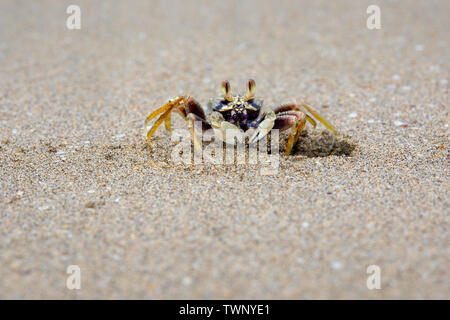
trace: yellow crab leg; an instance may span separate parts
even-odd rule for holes
[[[149,122],[154,118],[160,114],[166,111],[172,107],[185,99],[185,97],[181,97],[174,100],[175,101],[170,101],[161,107],[150,114],[145,120],[145,126],[147,126],[148,122]]]
[[[317,124],[315,120],[309,116],[305,114],[305,119],[312,124],[314,129],[316,128]]]
[[[301,133],[305,127],[306,123],[307,122],[303,119],[301,119],[300,121],[299,119],[299,123],[297,127],[297,131],[294,138],[294,142],[293,144],[294,146],[297,142]]]
[[[160,108],[151,113],[145,120],[145,126],[154,118],[160,114],[166,111],[171,108],[171,103],[168,103],[166,104]]]
[[[154,124],[150,130],[147,134],[147,140],[150,140],[151,137],[157,129],[162,123],[167,116],[171,114],[170,113],[172,110],[172,108],[170,108],[174,106],[169,106],[166,111],[162,114]]]
[[[165,119],[164,124],[165,122],[165,129],[168,131],[172,132],[171,127],[171,115],[169,114]]]
[[[309,112],[319,121],[324,125],[334,134],[336,133],[336,131],[332,125],[321,116],[315,111],[310,107],[305,104],[302,104],[303,107]]]
[[[290,154],[293,147],[296,143],[298,140],[300,134],[304,127],[305,127],[306,121],[305,119],[300,119],[292,128],[290,135],[289,134],[288,140],[285,151],[285,155],[289,155]]]

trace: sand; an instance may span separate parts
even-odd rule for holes
[[[450,298],[449,271],[449,57],[450,3],[446,1],[377,1],[381,9],[381,30],[368,30],[366,25],[368,1],[149,1],[77,1],[82,11],[80,31],[66,29],[66,2],[1,1],[0,7],[0,298],[101,299],[223,299],[315,299],[319,298],[394,299]],[[190,94],[203,104],[219,94],[220,81],[229,79],[234,93],[243,92],[247,78],[255,78],[258,94],[270,108],[295,99],[311,104],[341,132],[331,153],[325,150],[324,126],[309,127],[291,156],[280,155],[280,168],[276,175],[260,175],[259,165],[176,165],[170,159],[174,146],[163,126],[156,132],[152,147],[147,147],[141,132],[146,115],[176,95]],[[81,290],[69,290],[66,286],[68,265],[79,265],[81,272]],[[381,271],[381,289],[369,290],[366,285],[369,265],[378,265]],[[185,128],[181,117],[174,116],[173,128]]]

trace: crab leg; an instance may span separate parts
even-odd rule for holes
[[[179,97],[174,100],[170,101],[164,105],[160,108],[151,113],[146,119],[145,122],[145,127],[147,127],[148,122],[149,122],[154,118],[160,114],[162,113],[162,114],[154,124],[147,134],[147,140],[149,140],[157,129],[162,123],[166,118],[166,120],[165,125],[166,129],[170,130],[170,114],[174,107],[179,105],[181,101],[182,102],[186,101],[186,97]],[[168,121],[167,119],[168,116]]]
[[[164,112],[158,119],[154,124],[147,134],[147,139],[149,140],[154,133],[162,123],[168,115],[170,118],[170,112],[173,110],[170,108]]]
[[[335,135],[336,131],[332,125],[313,109],[309,106],[305,104],[297,105],[299,104],[291,103],[293,104],[289,104],[283,105],[274,110],[277,115],[282,114],[288,114],[293,111],[302,111],[301,107],[302,107],[308,112],[316,119],[324,125],[328,129]],[[306,116],[306,120],[311,123],[315,128],[316,126],[316,122],[311,116],[307,115]]]
[[[181,97],[171,101],[170,101],[161,107],[150,114],[145,120],[145,126],[154,118],[160,114],[168,110],[169,109],[173,108],[173,106],[178,104],[185,99],[185,97]]]
[[[306,123],[306,117],[304,118],[299,120],[297,125],[295,128],[295,133],[293,136],[294,131],[294,127],[291,134],[288,140],[288,144],[286,148],[285,153],[287,155],[289,155],[292,149],[292,148],[297,142],[301,133],[305,127]]]
[[[300,105],[302,106],[320,122],[328,128],[333,134],[333,136],[336,132],[335,128],[319,114],[309,106],[305,104]]]
[[[285,129],[292,128],[288,139],[285,151],[285,155],[289,155],[293,147],[297,142],[301,132],[304,128],[306,123],[306,117],[301,117],[299,118],[297,114],[284,114],[282,115],[278,115],[274,125],[274,129],[287,130]]]
[[[190,131],[192,140],[194,144],[194,148],[198,151],[203,149],[202,148],[200,142],[199,142],[195,133],[195,122],[201,121],[203,126],[203,122],[201,118],[195,114],[191,113],[189,113],[187,117],[187,124]]]
[[[164,121],[165,127],[166,130],[172,132],[171,125],[171,118],[170,113],[165,119]]]
[[[306,120],[312,124],[314,129],[316,128],[317,124],[317,122],[312,118],[306,114],[305,115]]]
[[[331,149],[334,145],[336,131],[333,126],[320,115],[313,109],[309,106],[304,104],[298,105],[294,103],[291,104],[283,105],[274,110],[277,116],[277,120],[280,118],[287,116],[293,116],[297,117],[299,121],[307,123],[306,121],[310,122],[313,126],[315,128],[317,124],[316,119],[324,125],[331,132],[333,137],[333,141],[331,145]],[[288,154],[290,143],[292,140],[292,147],[296,142],[301,132],[304,128],[304,124],[299,123],[297,131],[293,139],[289,140],[287,145],[286,154]],[[305,111],[311,113],[312,117],[302,111],[301,107],[305,108]],[[274,127],[275,128],[281,124],[276,123]]]
[[[148,122],[157,116],[162,114],[153,125],[147,134],[148,142],[152,136],[160,125],[164,122],[166,130],[171,131],[171,112],[175,110],[178,113],[185,119],[192,134],[192,138],[195,146],[197,147],[200,145],[194,133],[193,123],[196,121],[201,121],[203,131],[211,128],[210,124],[206,120],[205,114],[200,104],[192,98],[188,96],[182,96],[170,101],[150,114],[145,121],[145,126],[147,127]]]

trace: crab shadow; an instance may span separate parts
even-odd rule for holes
[[[340,156],[351,156],[356,147],[355,144],[344,137],[338,136],[334,137],[334,143],[333,140],[333,136],[326,131],[318,133],[303,132],[299,138],[298,142],[293,148],[291,155],[300,155],[308,157],[325,157],[333,155]]]

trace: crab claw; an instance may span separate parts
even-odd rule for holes
[[[229,122],[225,121],[223,115],[218,112],[212,112],[210,115],[210,122],[213,129],[217,138],[224,142],[234,144],[235,139],[237,136],[240,140],[241,131],[239,127]]]
[[[211,124],[213,128],[221,128],[222,122],[224,122],[225,121],[223,116],[221,113],[217,112],[212,112],[209,117],[210,119]]]
[[[274,125],[276,117],[275,113],[273,111],[269,113],[268,113],[265,118],[258,126],[256,130],[252,136],[250,138],[250,143],[254,143],[260,140],[266,136],[272,129]]]

